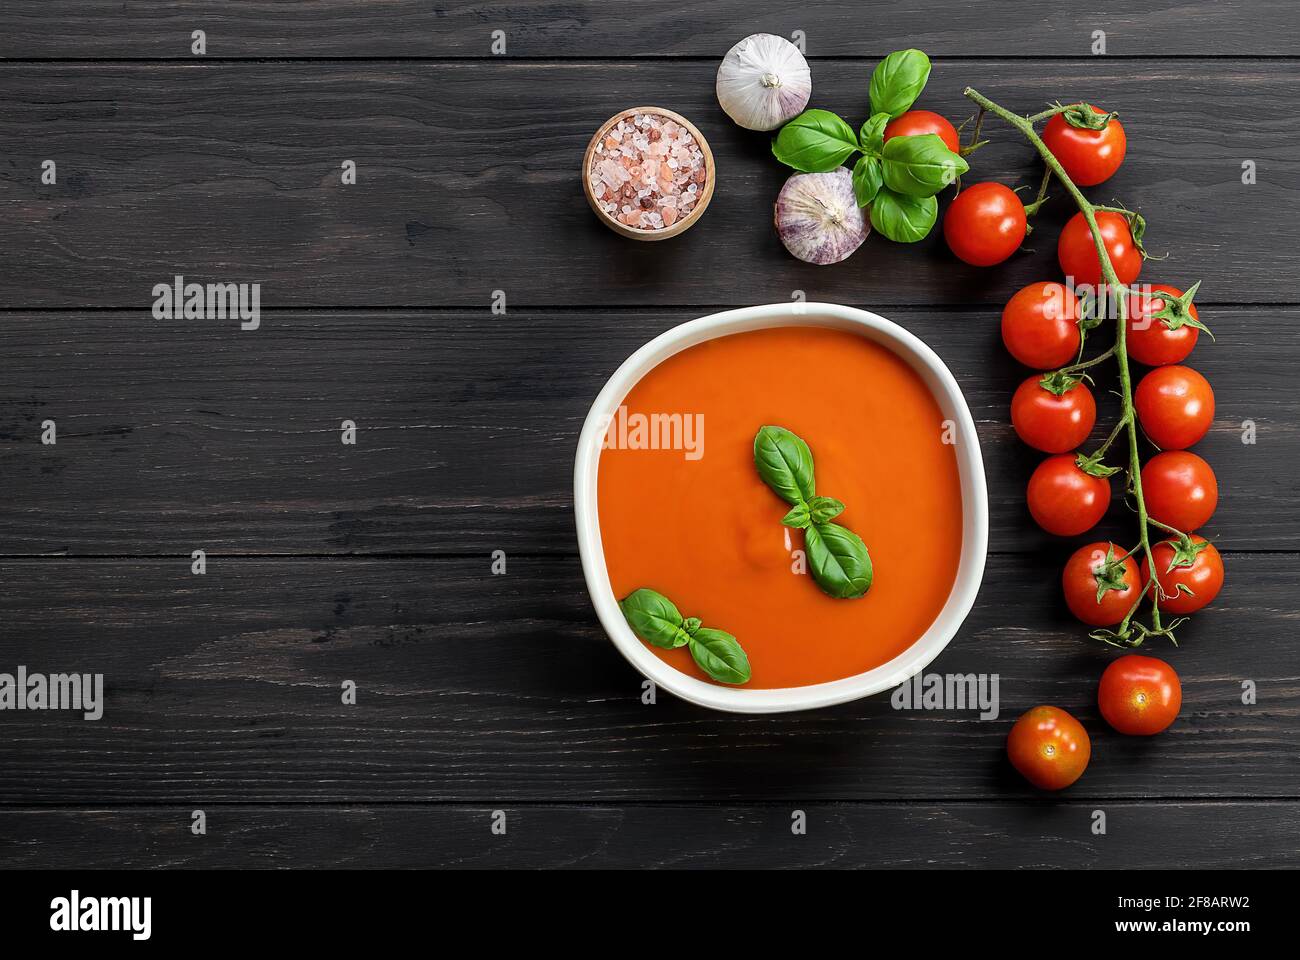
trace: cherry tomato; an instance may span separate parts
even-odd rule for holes
[[[1109,725],[1123,735],[1148,736],[1160,733],[1171,725],[1180,711],[1182,699],[1181,684],[1178,676],[1171,666],[1158,658],[1130,654],[1121,657],[1110,664],[1103,673],[1098,690],[1098,702],[1101,713]]]
[[[1058,261],[1066,276],[1073,279],[1075,285],[1100,286],[1103,278],[1094,240],[1082,212],[1074,214],[1063,229],[1058,242]],[[1142,253],[1134,242],[1128,220],[1124,215],[1102,210],[1095,215],[1102,238],[1119,282],[1127,286],[1137,279],[1142,267]]]
[[[1072,126],[1061,113],[1049,119],[1041,138],[1077,186],[1090,186],[1102,183],[1118,170],[1126,154],[1126,133],[1118,119],[1112,118],[1102,130],[1084,129]],[[1093,112],[1100,115],[1107,112],[1090,105]]]
[[[896,117],[885,126],[882,140],[887,141],[895,136],[905,136],[931,134],[937,134],[952,152],[959,152],[960,148],[958,133],[951,123],[944,117],[934,112],[923,110],[910,110]]]
[[[1081,547],[1070,557],[1063,571],[1062,583],[1067,605],[1073,614],[1084,623],[1098,627],[1112,626],[1122,620],[1137,599],[1140,583],[1138,566],[1132,557],[1124,557],[1125,551],[1112,543],[1096,542]]]
[[[1010,188],[994,181],[975,184],[961,191],[949,206],[944,219],[944,236],[951,250],[960,259],[974,266],[991,266],[1005,261],[1019,248],[1026,235],[1027,219],[1022,202]]]
[[[1013,427],[1022,440],[1030,446],[1046,453],[1061,453],[1073,450],[1087,439],[1095,423],[1096,407],[1091,391],[1080,380],[1059,396],[1042,386],[1043,376],[1034,375],[1023,381],[1012,396],[1011,415]]]
[[[1170,569],[1172,563],[1179,553],[1177,540],[1169,540],[1153,545],[1152,552],[1161,594],[1159,601],[1160,609],[1176,615],[1186,615],[1196,612],[1213,601],[1222,588],[1224,577],[1222,557],[1215,547],[1199,535],[1190,535],[1195,553],[1191,566],[1176,566]],[[1150,565],[1144,561],[1145,580],[1150,583]],[[1191,593],[1179,591],[1179,585],[1185,586]]]
[[[1188,533],[1203,526],[1213,514],[1218,502],[1218,485],[1214,472],[1208,463],[1196,454],[1185,451],[1164,451],[1152,457],[1141,470],[1141,478],[1147,510],[1154,519]]]
[[[1027,711],[1013,726],[1006,741],[1008,758],[1017,771],[1036,787],[1045,790],[1061,790],[1076,782],[1086,769],[1091,755],[1090,739],[1081,724],[1067,712],[1052,706],[1038,706]]]
[[[1060,536],[1072,536],[1082,534],[1097,524],[1108,509],[1111,494],[1109,478],[1093,476],[1079,467],[1073,454],[1063,454],[1047,458],[1035,469],[1028,483],[1027,496],[1028,507],[1035,521],[1046,532]]]
[[[1180,365],[1168,365],[1154,368],[1139,383],[1133,397],[1140,424],[1148,437],[1156,446],[1168,450],[1181,450],[1193,445],[1204,437],[1212,423],[1215,409],[1214,393],[1208,381],[1194,369]]]
[[[1075,358],[1080,347],[1079,304],[1073,292],[1063,284],[1052,282],[1037,282],[1024,287],[1009,300],[1002,314],[1002,338],[1007,349],[1020,363],[1038,370],[1051,370],[1065,365]]]
[[[1184,292],[1170,285],[1156,284],[1130,296],[1128,300],[1126,345],[1130,358],[1151,367],[1180,362],[1188,356],[1197,342],[1200,330],[1190,325],[1181,325],[1171,330],[1164,319],[1152,319],[1151,315],[1160,311],[1167,302],[1158,294],[1167,293],[1180,298]],[[1192,319],[1200,320],[1197,308],[1193,302],[1189,311]]]

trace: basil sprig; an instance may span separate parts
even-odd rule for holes
[[[852,181],[858,206],[871,208],[872,228],[895,242],[914,242],[927,236],[937,220],[938,205],[934,196],[969,170],[968,162],[934,134],[896,136],[885,142],[884,130],[890,120],[910,109],[926,85],[932,65],[924,52],[912,49],[890,53],[874,70],[869,91],[872,114],[855,133],[848,123],[832,112],[818,108],[804,111],[781,128],[771,146],[776,159],[801,172],[827,172],[845,164],[855,153],[860,155],[852,168]]]
[[[734,636],[722,630],[704,627],[701,620],[695,617],[685,618],[668,598],[649,588],[639,588],[619,602],[620,608],[633,631],[644,641],[659,647],[670,649],[687,646],[696,664],[712,679],[725,684],[743,684],[751,678],[751,670],[746,654]]]
[[[818,586],[830,596],[839,599],[855,599],[865,595],[872,583],[872,565],[866,545],[856,533],[831,521],[844,511],[845,505],[836,498],[816,495],[812,454],[806,442],[784,427],[768,425],[760,428],[754,439],[754,459],[759,475],[767,485],[792,507],[780,521],[786,526],[804,530],[810,571]]]

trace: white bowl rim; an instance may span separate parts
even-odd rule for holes
[[[929,346],[906,329],[874,313],[838,304],[795,301],[734,309],[708,315],[671,328],[642,346],[620,365],[593,402],[580,435],[575,461],[574,498],[578,542],[584,576],[599,620],[615,646],[644,677],[686,701],[717,710],[740,713],[774,713],[817,708],[850,701],[891,689],[925,668],[946,647],[972,608],[983,577],[988,541],[987,491],[978,435],[960,386],[945,364]],[[598,463],[607,422],[631,389],[645,374],[671,356],[701,342],[736,333],[783,326],[812,326],[848,330],[888,347],[912,365],[934,395],[944,417],[956,425],[955,443],[962,496],[962,542],[957,575],[946,603],[928,630],[901,654],[871,670],[842,679],[798,687],[757,689],[716,685],[688,675],[659,659],[632,631],[624,619],[609,580],[600,533],[597,494]]]

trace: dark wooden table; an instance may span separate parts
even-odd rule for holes
[[[1300,168],[1292,106],[1300,95],[1300,16],[1291,0],[1044,3],[685,2],[607,3],[443,0],[114,4],[14,0],[0,15],[0,670],[103,672],[108,686],[103,720],[50,712],[0,712],[0,866],[1069,866],[1296,865],[1300,851],[1300,680],[1294,636],[1300,619],[1300,402],[1296,397]],[[991,557],[977,608],[933,670],[1000,674],[1002,717],[893,711],[886,696],[801,715],[737,717],[709,713],[664,696],[643,706],[640,681],[596,625],[576,558],[570,482],[577,432],[598,387],[634,348],[670,326],[725,306],[789,300],[796,294],[879,310],[931,343],[959,377],[979,426],[992,497]],[[999,345],[999,307],[1024,282],[1055,277],[1054,236],[1070,210],[1062,197],[1047,205],[1028,253],[987,272],[957,264],[936,235],[911,249],[873,238],[845,265],[813,269],[785,255],[770,226],[770,204],[783,178],[763,136],[738,130],[716,107],[712,79],[723,51],[757,30],[806,36],[818,104],[861,121],[870,68],[888,50],[917,45],[936,63],[922,106],[962,119],[966,84],[1026,113],[1058,98],[1087,98],[1121,111],[1131,140],[1127,165],[1094,196],[1120,199],[1150,218],[1148,280],[1203,283],[1200,310],[1217,335],[1192,357],[1217,390],[1218,419],[1198,450],[1215,465],[1223,495],[1211,528],[1226,558],[1228,586],[1166,655],[1184,679],[1184,713],[1168,733],[1147,742],[1109,733],[1094,707],[1097,677],[1114,653],[1089,641],[1058,600],[1057,570],[1074,545],[1035,530],[1021,495],[1036,456],[1015,441],[1006,404],[1021,374]],[[576,168],[595,125],[622,107],[649,102],[680,110],[702,127],[718,158],[720,190],[697,228],[662,245],[626,242],[599,226],[582,199]],[[1015,715],[1041,701],[1076,710],[1095,740],[1087,777],[1059,800],[1033,794],[1005,764],[1002,742]],[[151,287],[178,274],[197,281],[260,282],[264,314],[256,332],[222,321],[153,319]],[[1036,187],[1041,168],[1009,128],[986,125],[995,142],[973,157],[976,177]],[[1130,522],[1116,506],[1104,532],[1122,537]],[[358,425],[356,446],[340,444],[343,419]],[[792,810],[806,811],[807,835],[791,834]],[[356,161],[357,184],[340,183],[343,161]],[[206,551],[206,575],[191,574],[193,550]],[[56,161],[57,183],[41,183],[42,161]],[[57,445],[41,444],[44,421],[56,422]]]

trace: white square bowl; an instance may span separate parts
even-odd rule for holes
[[[600,622],[618,650],[648,679],[685,700],[708,708],[739,713],[773,713],[810,709],[850,701],[891,689],[925,668],[949,643],[972,607],[983,576],[988,540],[987,491],[977,432],[960,387],[942,360],[922,341],[897,324],[868,311],[834,304],[796,302],[749,307],[717,313],[679,325],[643,345],[616,370],[592,405],[581,432],[575,462],[575,506],[578,541],[585,580]],[[632,631],[623,616],[610,583],[602,545],[598,511],[598,464],[607,425],[632,388],[645,374],[672,355],[707,340],[752,330],[790,326],[823,327],[853,332],[887,348],[907,361],[934,395],[944,418],[953,422],[962,502],[962,542],[957,574],[946,603],[928,630],[901,654],[884,664],[857,675],[829,682],[789,688],[753,689],[716,685],[688,675],[659,659]]]

